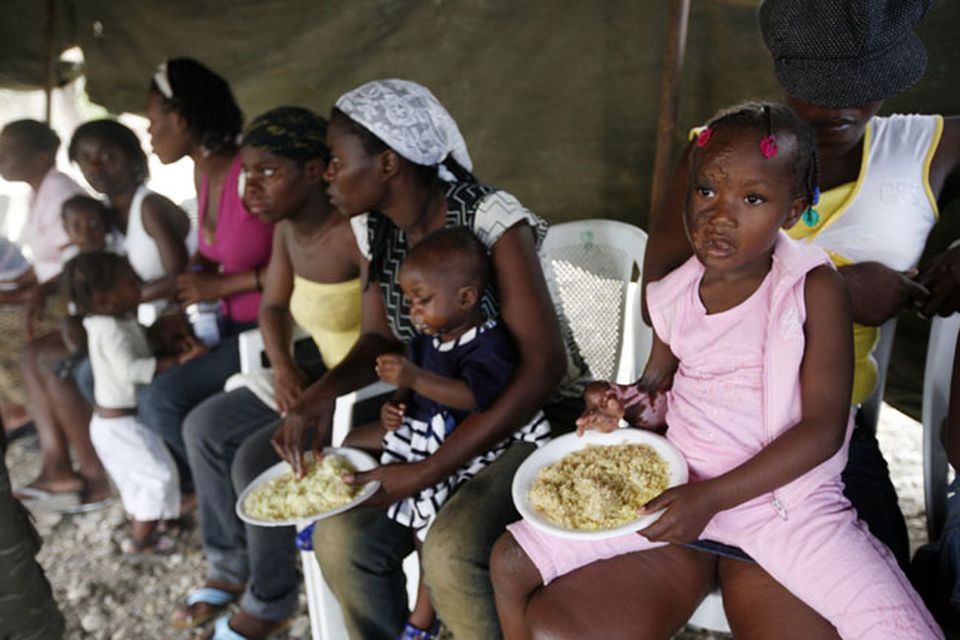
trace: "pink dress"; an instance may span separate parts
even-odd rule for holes
[[[742,304],[723,312],[708,315],[698,295],[703,266],[694,258],[662,280],[651,284],[647,294],[654,329],[680,362],[667,403],[667,437],[683,452],[690,470],[691,484],[718,476],[744,463],[800,418],[799,371],[805,344],[803,325],[805,319],[804,284],[807,271],[826,263],[826,255],[816,247],[799,245],[782,234],[774,254],[773,267],[759,288]],[[878,640],[943,638],[942,634],[887,548],[871,535],[841,491],[840,471],[846,458],[846,443],[835,456],[775,491],[714,515],[700,537],[742,548],[775,579],[837,627],[841,637]],[[592,562],[662,546],[636,534],[596,541],[567,540],[551,537],[522,520],[507,528],[539,571],[545,583]]]
[[[245,209],[239,193],[239,179],[242,168],[239,153],[231,165],[220,197],[215,238],[213,244],[207,243],[202,232],[208,198],[208,179],[203,176],[198,199],[198,251],[204,257],[221,265],[223,274],[241,273],[260,267],[265,267],[269,260],[272,246],[273,226],[260,220]],[[235,322],[246,323],[257,322],[261,291],[249,291],[231,295],[223,300],[225,317]]]

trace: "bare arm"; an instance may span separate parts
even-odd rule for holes
[[[292,336],[292,321],[289,311],[289,305],[293,289],[293,270],[287,250],[283,231],[278,227],[274,234],[270,261],[265,270],[262,280],[264,287],[259,312],[259,323],[264,342],[264,346],[273,368],[296,368],[289,348]]]
[[[648,510],[669,509],[660,519],[641,533],[652,540],[689,541],[695,538],[714,514],[770,492],[792,481],[831,457],[842,445],[849,416],[853,373],[853,351],[849,297],[842,280],[833,269],[821,267],[808,274],[805,289],[807,317],[804,327],[805,347],[800,373],[802,418],[745,463],[725,474],[704,482],[670,489],[648,503]]]
[[[386,320],[386,314],[378,285],[374,282],[363,292],[361,335],[345,358],[304,391],[287,413],[272,439],[273,447],[282,458],[291,464],[299,477],[303,474],[303,450],[308,431],[315,431],[314,452],[320,452],[329,439],[335,401],[338,396],[355,390],[376,380],[375,366],[376,356],[386,352],[401,353],[404,346],[393,337]],[[366,283],[368,263],[362,261],[360,278]]]
[[[458,409],[474,410],[477,405],[474,393],[464,380],[443,376],[419,367],[407,358],[399,354],[383,354],[377,358],[376,371],[381,380],[404,389],[411,389],[422,396],[446,406]]]
[[[164,272],[162,277],[144,284],[140,298],[144,301],[173,298],[176,292],[176,276],[185,270],[189,257],[186,250],[185,237],[189,230],[189,222],[184,212],[168,199],[157,194],[151,194],[142,201],[142,219],[145,231],[156,242]]]

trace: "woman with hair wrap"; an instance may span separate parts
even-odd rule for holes
[[[299,584],[293,527],[268,528],[245,525],[234,512],[237,495],[261,472],[281,460],[268,444],[278,421],[297,400],[304,388],[344,357],[356,341],[360,328],[360,257],[348,222],[329,206],[323,176],[327,168],[326,121],[309,110],[284,106],[257,117],[245,131],[240,153],[245,179],[244,203],[251,212],[276,225],[271,259],[264,276],[264,291],[258,319],[273,373],[265,378],[273,393],[255,392],[243,387],[209,397],[189,413],[183,425],[188,457],[197,490],[208,570],[205,585],[191,593],[173,620],[178,628],[200,625],[242,594],[239,611],[217,620],[214,638],[229,637],[228,630],[247,638],[262,638],[285,627],[296,608]],[[291,356],[291,318],[313,338],[306,349],[300,348]]]
[[[500,636],[488,573],[489,550],[507,523],[516,518],[509,492],[513,471],[536,445],[512,436],[542,408],[551,425],[570,428],[583,405],[579,399],[585,367],[577,362],[575,346],[565,338],[537,252],[548,226],[509,193],[475,181],[465,143],[452,117],[427,88],[407,80],[375,80],[343,95],[337,102],[327,133],[331,156],[327,174],[331,204],[350,218],[361,252],[364,287],[361,337],[343,361],[305,391],[288,412],[272,440],[277,451],[302,475],[304,448],[312,435],[315,449],[329,441],[335,397],[375,380],[375,357],[386,352],[400,352],[416,333],[396,275],[407,250],[437,228],[465,225],[479,237],[490,253],[493,275],[480,303],[486,318],[499,314],[519,354],[517,366],[505,389],[485,411],[469,415],[428,460],[387,465],[353,478],[356,484],[378,479],[383,486],[368,504],[377,508],[390,505],[446,478],[478,454],[505,440],[511,443],[502,456],[462,486],[441,509],[423,545],[423,573],[441,621],[458,638],[492,638]],[[341,604],[350,636],[367,640],[397,638],[409,617],[401,562],[414,545],[408,529],[391,520],[382,509],[362,508],[317,522],[313,545],[326,579]]]
[[[220,342],[205,356],[160,373],[139,397],[139,414],[143,424],[163,437],[172,450],[181,470],[181,486],[186,492],[191,486],[182,431],[184,416],[203,400],[221,391],[226,380],[240,369],[238,337],[242,331],[255,327],[263,286],[263,273],[270,256],[273,228],[271,222],[246,210],[237,190],[242,168],[237,142],[242,126],[242,114],[226,81],[201,63],[188,58],[175,58],[162,63],[154,74],[147,94],[146,107],[153,150],[165,165],[188,155],[195,163],[195,179],[198,196],[198,249],[189,261],[188,270],[176,278],[176,298],[185,308],[198,303],[212,303],[220,308]]]

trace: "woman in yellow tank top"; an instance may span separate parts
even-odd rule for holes
[[[244,525],[233,512],[236,496],[262,471],[280,460],[268,442],[281,415],[293,406],[304,387],[345,356],[360,334],[360,255],[347,219],[330,210],[323,178],[329,154],[325,144],[326,121],[303,108],[283,107],[257,117],[245,133],[241,150],[246,208],[262,220],[275,224],[270,262],[263,273],[256,272],[258,286],[264,290],[258,320],[273,374],[275,411],[245,387],[222,393],[202,402],[186,417],[184,435],[199,500],[204,551],[209,568],[204,586],[193,591],[174,615],[173,626],[184,629],[202,624],[243,593],[239,610],[216,621],[219,634],[225,626],[247,638],[267,637],[284,627],[297,608],[299,583],[292,528],[263,528]],[[290,347],[295,323],[312,336],[319,355],[294,359]]]

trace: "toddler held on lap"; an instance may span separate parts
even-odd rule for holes
[[[377,357],[376,370],[381,380],[399,387],[393,399],[383,405],[374,447],[364,446],[364,436],[371,440],[369,431],[355,429],[345,443],[381,450],[381,464],[414,463],[425,459],[442,446],[445,439],[469,413],[485,410],[499,395],[511,377],[517,358],[511,339],[497,318],[485,320],[480,301],[490,278],[490,265],[485,247],[471,231],[463,227],[448,227],[432,233],[412,249],[399,271],[399,281],[411,321],[419,332],[410,346],[409,357],[388,353]],[[540,411],[520,431],[475,458],[441,482],[389,506],[387,516],[413,531],[418,551],[441,505],[456,489],[500,456],[513,439],[541,444],[549,435],[549,425]],[[437,623],[427,590],[421,579],[416,604],[400,640],[423,640],[436,637]],[[364,482],[375,477],[376,471],[351,477],[350,482]]]

